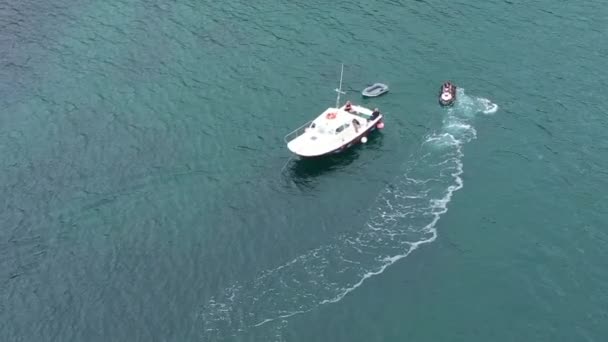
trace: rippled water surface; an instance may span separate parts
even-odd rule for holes
[[[0,1],[0,187],[0,341],[603,341],[608,334],[607,210],[604,189],[608,188],[607,100],[600,94],[608,75],[602,66],[608,56],[608,11],[598,2],[532,1],[355,1],[229,2],[191,1]],[[282,136],[334,104],[341,62],[345,64],[343,99],[383,110],[386,128],[344,155],[314,162],[291,159]],[[446,78],[459,85],[457,105],[448,109],[437,105],[437,89]],[[390,84],[391,93],[377,99],[361,99],[360,90],[375,81]]]

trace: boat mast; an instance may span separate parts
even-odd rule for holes
[[[343,62],[341,65],[341,70],[339,87],[334,90],[338,93],[336,103],[336,108],[339,108],[340,96],[342,94],[347,94],[344,92],[342,92],[341,87],[342,87],[343,71]]]

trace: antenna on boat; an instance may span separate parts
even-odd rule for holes
[[[336,108],[339,108],[340,96],[342,94],[346,94],[346,92],[343,92],[341,89],[342,85],[343,73],[343,68],[344,66],[342,62],[341,66],[341,70],[339,87],[334,90],[338,93],[336,103]]]

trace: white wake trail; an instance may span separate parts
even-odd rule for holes
[[[219,298],[213,299],[202,308],[205,341],[212,341],[245,332],[250,329],[273,324],[279,326],[270,338],[281,340],[280,331],[289,317],[311,311],[321,305],[337,302],[359,287],[369,278],[382,273],[386,268],[408,255],[421,245],[435,240],[437,236],[435,225],[446,211],[454,193],[464,186],[460,176],[463,172],[463,145],[476,138],[476,132],[471,122],[477,113],[492,114],[499,108],[488,100],[469,97],[459,88],[458,100],[454,108],[448,109],[440,129],[427,137],[418,150],[404,165],[404,172],[379,194],[371,211],[369,222],[359,231],[340,235],[327,244],[310,251],[276,268],[263,273],[249,283],[235,285],[226,289]]]

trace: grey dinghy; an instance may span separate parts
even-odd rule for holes
[[[389,91],[389,87],[385,84],[381,83],[376,83],[370,86],[369,86],[362,91],[362,95],[365,97],[376,97],[384,94],[388,92]]]

